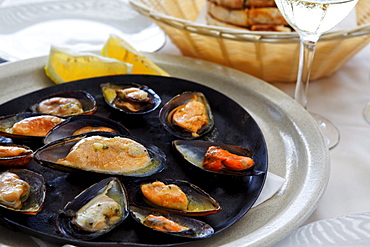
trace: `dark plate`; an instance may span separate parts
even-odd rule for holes
[[[167,156],[165,168],[161,173],[152,176],[151,178],[169,178],[186,180],[198,186],[207,192],[221,204],[223,210],[216,214],[197,218],[204,221],[213,227],[216,234],[229,227],[242,217],[251,207],[258,197],[264,184],[266,174],[250,177],[239,177],[210,174],[206,172],[199,171],[177,156],[171,146],[171,142],[176,139],[164,129],[158,119],[158,113],[161,107],[174,96],[185,91],[199,91],[204,93],[210,103],[215,119],[215,126],[213,130],[201,139],[243,146],[254,151],[254,158],[256,165],[256,169],[267,172],[267,148],[262,132],[252,117],[237,103],[221,93],[210,88],[190,81],[168,77],[136,75],[124,75],[89,79],[57,85],[28,94],[0,105],[0,115],[6,115],[16,113],[26,108],[38,99],[52,93],[62,91],[83,89],[95,97],[98,107],[96,114],[119,122],[129,129],[133,136],[155,145],[162,149]],[[175,245],[192,241],[184,238],[168,236],[145,229],[129,217],[118,227],[109,233],[97,239],[90,241],[84,241],[66,238],[57,230],[56,223],[57,212],[78,194],[91,185],[107,177],[107,175],[86,173],[86,175],[65,173],[41,166],[32,160],[26,167],[43,175],[47,186],[47,192],[44,210],[35,216],[21,215],[4,210],[0,210],[1,216],[5,224],[47,241],[59,244],[74,244],[80,246],[134,246]],[[147,85],[157,92],[162,98],[161,106],[155,111],[143,116],[130,116],[114,111],[104,102],[99,84],[109,82],[115,83],[134,82]],[[139,183],[141,179],[119,177],[129,191],[132,183]],[[41,143],[26,142],[25,144],[33,148],[39,147]]]

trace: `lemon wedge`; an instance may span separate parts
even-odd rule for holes
[[[133,66],[132,74],[143,74],[156,75],[169,76],[169,74],[147,58],[142,53],[138,51],[134,48],[128,43],[117,35],[111,34],[101,50],[101,54],[104,56],[117,59],[118,60],[132,64]]]
[[[44,69],[47,76],[53,81],[58,84],[81,79],[103,76],[123,74],[130,74],[132,70],[132,65],[115,59],[102,56],[93,53],[85,52],[79,52],[63,47],[51,46],[51,47],[47,62]]]

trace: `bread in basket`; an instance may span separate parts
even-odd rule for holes
[[[179,48],[183,55],[213,62],[240,70],[269,82],[295,82],[297,76],[299,49],[299,38],[296,32],[274,32],[252,31],[234,28],[209,25],[196,21],[208,0],[130,0],[131,5],[140,13],[158,25],[168,36],[175,45]],[[370,0],[359,0],[356,9],[357,26],[347,30],[334,31],[323,34],[317,45],[316,52],[311,73],[311,80],[318,79],[332,74],[370,42]]]

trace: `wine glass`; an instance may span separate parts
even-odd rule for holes
[[[335,26],[349,14],[359,0],[275,0],[276,3],[280,11],[289,24],[296,30],[300,38],[300,51],[298,73],[294,97],[297,102],[307,109],[307,93],[311,68],[317,42],[322,34],[326,32]],[[326,139],[327,145],[329,149],[335,146],[339,141],[339,131],[330,121],[320,115],[311,113],[312,116],[316,121]]]

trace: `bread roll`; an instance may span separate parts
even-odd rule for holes
[[[208,6],[208,13],[214,18],[222,22],[227,22],[225,23],[241,26],[246,27],[250,26],[248,15],[248,9],[240,9],[234,10],[225,8],[216,4],[211,2]]]
[[[207,12],[206,19],[208,24],[226,27],[239,28],[244,28],[253,31],[271,31],[288,32],[292,31],[288,24],[276,6],[274,0],[208,0],[207,5]]]
[[[244,0],[211,0],[211,1],[219,6],[230,9],[243,9],[244,7]]]
[[[248,21],[250,25],[264,24],[269,25],[286,25],[288,24],[278,9],[273,7],[267,7],[269,8],[262,7],[264,8],[257,8],[249,9],[248,12]]]
[[[243,9],[249,7],[276,7],[276,4],[274,0],[209,0],[212,2],[216,4],[225,8],[232,9]]]

